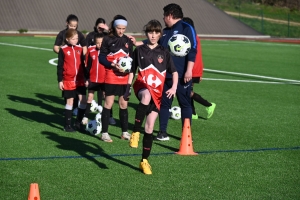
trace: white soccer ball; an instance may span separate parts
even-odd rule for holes
[[[171,118],[177,120],[181,119],[181,108],[177,106],[173,106],[170,110],[171,114]]]
[[[98,111],[98,108],[97,110],[98,106],[98,105],[96,101],[94,100],[92,100],[91,104],[90,111],[94,113]]]
[[[129,73],[131,69],[132,65],[132,58],[128,57],[122,57],[121,59],[120,57],[119,63],[118,61],[119,66],[123,71],[125,73]]]
[[[168,43],[168,47],[171,54],[171,55],[176,56],[182,57],[186,56],[189,52],[191,48],[191,44],[189,39],[187,36],[180,34],[175,34],[169,39]]]
[[[98,125],[99,122],[101,125],[101,119],[102,117],[100,113],[98,113],[97,115],[96,113],[95,119]]]
[[[100,105],[97,106],[97,111],[100,113],[102,113],[103,109],[104,108]]]
[[[101,133],[102,126],[98,126],[97,122],[95,121],[97,120],[91,120],[91,122],[90,120],[86,126],[86,131],[90,133],[92,135],[97,135]]]

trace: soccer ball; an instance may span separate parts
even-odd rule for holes
[[[96,135],[100,134],[102,127],[101,125],[99,126],[96,121],[97,120],[91,120],[91,122],[90,120],[86,126],[86,131],[90,133],[92,135]]]
[[[92,100],[91,104],[90,111],[94,113],[98,111],[97,106],[98,108],[98,105],[95,100]]]
[[[175,34],[169,39],[168,43],[168,47],[171,54],[171,55],[176,56],[182,57],[186,56],[189,52],[191,48],[191,44],[189,39],[185,35],[179,34]]]
[[[121,59],[120,57],[119,63],[118,61],[119,66],[123,71],[125,73],[129,73],[131,69],[132,65],[132,58],[128,57],[122,57]]]
[[[173,106],[170,110],[171,114],[171,118],[177,120],[181,118],[181,108],[177,106]]]
[[[98,113],[97,115],[96,113],[95,119],[98,125],[100,123],[101,125],[101,117],[102,117],[100,113]]]
[[[102,113],[103,107],[100,105],[98,105],[97,108],[98,112],[101,113]]]

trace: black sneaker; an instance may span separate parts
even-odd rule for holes
[[[76,132],[76,130],[75,130],[70,126],[72,125],[68,125],[64,127],[64,131],[69,132]]]
[[[159,131],[159,132],[156,137],[156,140],[164,141],[168,141],[169,139],[169,138],[166,132]]]

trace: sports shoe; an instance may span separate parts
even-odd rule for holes
[[[195,115],[192,114],[192,119],[198,119],[198,115],[197,114]]]
[[[131,135],[127,132],[123,132],[121,136],[121,139],[128,140],[130,140]]]
[[[140,132],[134,132],[131,134],[130,141],[130,147],[135,148],[139,147],[138,146],[139,139],[140,135]]]
[[[86,125],[88,122],[88,118],[87,117],[83,117],[82,122],[80,122],[84,125]]]
[[[64,131],[67,132],[75,132],[77,131],[73,129],[71,125],[67,125],[64,127]]]
[[[80,130],[81,129],[81,125],[80,122],[76,121],[73,126],[76,130]]]
[[[103,140],[105,142],[113,142],[108,133],[102,133],[101,140]]]
[[[109,124],[111,125],[115,125],[116,123],[115,119],[112,117],[110,117],[109,120]]]
[[[211,103],[212,105],[206,108],[207,112],[208,112],[207,117],[208,120],[211,116],[212,117],[213,114],[215,109],[216,105],[215,103]]]
[[[156,137],[156,140],[164,141],[168,141],[169,139],[169,138],[166,132],[160,131],[159,132]]]
[[[147,175],[151,175],[152,173],[151,167],[147,160],[148,159],[143,159],[141,163],[140,164],[140,168],[143,172],[143,173]]]

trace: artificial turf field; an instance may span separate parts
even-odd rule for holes
[[[139,148],[135,149],[130,148],[127,141],[119,139],[121,132],[119,125],[117,103],[113,110],[118,125],[108,127],[114,143],[106,143],[91,135],[80,133],[67,133],[62,131],[63,117],[62,113],[64,102],[58,89],[56,78],[56,66],[48,62],[58,56],[52,51],[55,38],[39,37],[0,37],[1,128],[0,151],[0,199],[27,199],[30,183],[38,183],[41,199],[65,200],[100,199],[251,199],[300,199],[300,55],[300,45],[277,43],[242,41],[224,41],[202,40],[203,59],[205,67],[204,80],[194,87],[194,91],[201,94],[206,99],[217,104],[215,112],[211,119],[206,120],[206,112],[203,106],[196,104],[197,112],[201,119],[192,121],[193,150],[200,154],[196,156],[181,156],[173,153],[179,150],[181,134],[181,120],[169,120],[168,130],[170,141],[162,142],[154,141],[149,161],[152,167],[153,175],[147,176],[140,172],[138,168],[141,157],[141,140]],[[129,128],[133,126],[135,109],[138,101],[133,95],[129,102]],[[157,121],[154,134],[159,130]],[[172,105],[178,105],[176,99]]]

